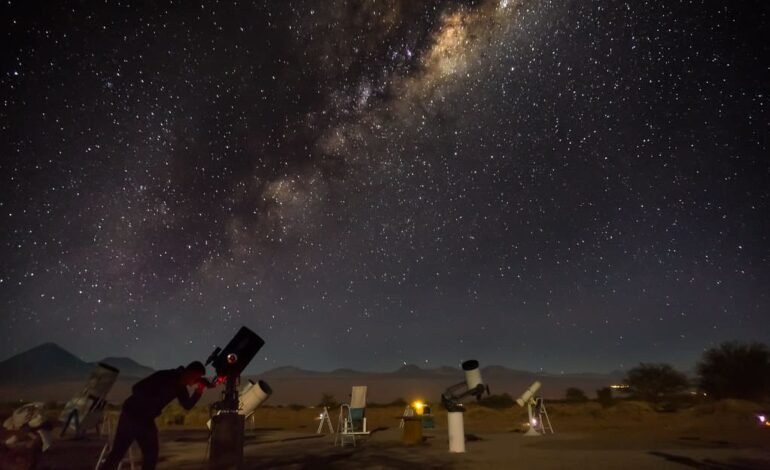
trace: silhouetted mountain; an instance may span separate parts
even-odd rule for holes
[[[86,379],[94,368],[92,364],[87,363],[54,343],[45,343],[0,362],[0,384],[26,384]]]
[[[275,391],[270,403],[317,403],[323,393],[330,393],[337,397],[348,397],[352,385],[365,385],[369,387],[367,401],[387,404],[396,398],[411,399],[437,399],[446,387],[464,380],[464,374],[459,368],[446,366],[427,369],[411,364],[390,372],[377,372],[361,371],[345,368],[327,372],[310,371],[290,366],[279,367],[260,374],[253,378],[265,379]],[[54,343],[47,343],[0,362],[0,400],[56,400],[65,401],[77,392],[95,368],[95,363],[86,363]],[[618,372],[607,374],[555,374],[523,371],[495,365],[482,368],[482,377],[495,394],[508,393],[516,397],[536,379],[543,383],[541,392],[545,398],[562,398],[567,387],[579,387],[591,396],[595,390],[618,382]],[[110,357],[100,361],[122,370],[110,400],[116,402],[124,400],[136,380],[152,373],[152,369],[125,357]]]
[[[291,366],[284,366],[272,369],[257,375],[259,377],[297,377],[311,375],[317,375],[323,373],[312,371],[310,371]]]
[[[547,373],[542,375],[552,377],[564,377],[569,378],[573,377],[586,378],[601,378],[610,377],[616,379],[616,381],[621,381],[625,374],[624,372],[615,370],[611,372],[607,373],[582,372],[564,373]]]
[[[97,362],[107,364],[120,370],[120,377],[127,378],[127,377],[138,378],[143,378],[153,373],[154,369],[140,364],[132,359],[125,357],[109,357]],[[95,366],[97,363],[93,363]]]
[[[512,369],[502,366],[496,366],[492,366],[482,367],[481,369],[483,378],[489,377],[506,376],[534,377],[539,374],[533,372],[520,370]]]
[[[343,376],[358,375],[365,375],[365,372],[357,371],[352,369],[346,368],[341,368],[331,371],[330,374],[331,374]]]
[[[435,369],[434,370],[436,373],[444,375],[451,375],[449,374],[455,375],[461,372],[459,368],[447,366],[442,366]]]
[[[26,385],[87,380],[99,362],[92,363],[84,361],[55,343],[45,343],[0,362],[0,384],[7,385]],[[99,361],[120,370],[120,378],[142,378],[154,372],[152,368],[142,365],[127,357],[109,357]]]
[[[411,364],[405,365],[400,368],[392,373],[392,375],[405,376],[423,376],[430,373],[430,371],[423,370],[418,366]]]

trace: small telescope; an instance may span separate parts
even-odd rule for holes
[[[530,386],[520,397],[516,399],[516,403],[522,407],[526,406],[528,411],[528,429],[524,436],[539,436],[549,432],[553,435],[553,429],[549,418],[547,412],[544,400],[540,397],[535,396],[541,387],[540,381],[535,381]]]
[[[538,381],[534,381],[530,386],[516,401],[519,406],[523,407],[531,401],[537,391],[541,388],[541,383]]]
[[[489,387],[483,383],[478,361],[476,360],[466,360],[461,366],[465,375],[465,381],[458,383],[447,388],[441,397],[442,404],[448,413],[449,451],[453,453],[461,453],[465,452],[465,441],[463,412],[465,411],[464,407],[461,402],[463,399],[473,396],[479,401],[485,392],[489,395]]]
[[[243,455],[245,415],[239,412],[241,407],[241,399],[246,398],[251,412],[272,392],[267,384],[261,381],[245,390],[244,396],[239,396],[238,387],[241,374],[265,343],[263,339],[246,327],[242,327],[224,349],[216,347],[207,360],[206,365],[212,364],[216,372],[216,383],[224,383],[225,387],[220,401],[211,406],[218,411],[211,419],[211,429],[209,462],[211,468],[225,468],[231,466],[239,467],[242,463]]]

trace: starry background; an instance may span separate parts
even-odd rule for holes
[[[509,0],[463,1],[359,0],[219,2],[56,2],[43,7],[12,0],[0,6],[3,28],[0,112],[0,251],[0,359],[50,340],[87,359],[124,355],[158,368],[205,358],[215,345],[223,346],[240,325],[248,325],[267,340],[253,370],[289,364],[312,369],[392,370],[407,362],[431,368],[477,357],[482,363],[554,372],[622,369],[643,361],[663,361],[689,369],[704,349],[727,339],[770,341],[770,141],[770,8],[766,1],[675,1]]]

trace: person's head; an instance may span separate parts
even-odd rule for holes
[[[205,375],[205,368],[203,364],[198,361],[194,361],[187,365],[183,371],[182,376],[182,380],[185,385],[193,385],[199,382],[201,378]]]

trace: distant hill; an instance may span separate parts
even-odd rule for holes
[[[45,343],[0,362],[0,383],[7,384],[33,384],[82,378],[87,378],[94,366],[87,363],[54,343]]]
[[[448,375],[454,375],[460,373],[460,369],[458,368],[447,366],[442,366],[435,369],[436,373]]]
[[[55,343],[45,343],[0,362],[0,385],[13,385],[18,386],[75,381],[86,381],[97,364],[84,361]],[[120,370],[120,378],[134,378],[143,377],[152,373],[153,369],[139,364],[128,358],[110,357],[101,361]]]
[[[534,372],[511,369],[501,366],[488,366],[486,367],[482,367],[481,370],[484,377],[497,377],[501,376],[508,377],[512,376],[523,377],[534,377],[541,374],[534,373]]]
[[[421,369],[418,365],[409,364],[411,365],[405,365],[401,367],[397,370],[391,374],[403,377],[416,377],[423,376],[427,373],[429,373],[429,371]]]
[[[312,376],[320,373],[318,372],[306,370],[291,366],[282,366],[264,372],[259,375],[261,377],[299,377]]]
[[[445,366],[425,369],[410,363],[391,372],[374,372],[340,369],[329,372],[312,371],[290,366],[279,367],[254,376],[243,376],[244,381],[250,378],[265,380],[274,391],[269,404],[300,404],[313,405],[319,402],[322,394],[331,393],[337,400],[344,401],[349,399],[351,387],[355,385],[368,385],[367,401],[371,403],[389,403],[398,398],[409,400],[420,398],[435,403],[443,390],[464,380],[464,373],[458,368]],[[46,343],[0,362],[0,401],[19,400],[65,401],[81,390],[84,383],[93,371],[95,363],[87,363],[54,343]],[[597,389],[619,381],[619,373],[601,374],[554,374],[516,370],[493,365],[482,368],[482,377],[494,394],[508,393],[516,397],[537,379],[542,382],[542,393],[545,398],[562,398],[568,387],[582,388],[588,396],[594,396]],[[100,361],[119,369],[121,373],[109,397],[110,402],[119,403],[129,395],[131,384],[153,372],[151,368],[142,365],[127,357],[109,357]],[[205,394],[204,403],[219,399],[220,393],[212,391]]]
[[[364,372],[351,369],[347,368],[339,368],[334,370],[330,373],[337,375],[344,376],[352,376],[365,375],[366,373]]]
[[[425,369],[413,364],[407,364],[391,372],[370,372],[347,369],[339,369],[329,372],[309,371],[290,366],[273,369],[249,378],[265,380],[274,391],[270,404],[289,404],[296,403],[310,405],[317,404],[323,394],[330,394],[336,399],[344,402],[349,399],[351,387],[355,385],[368,385],[367,401],[371,403],[388,403],[398,398],[408,400],[420,399],[436,402],[444,389],[464,380],[463,370],[446,366]],[[550,399],[563,398],[567,388],[578,387],[585,391],[588,396],[593,397],[596,390],[619,381],[617,374],[603,374],[593,373],[557,374],[517,370],[495,365],[482,368],[482,377],[494,394],[508,393],[516,397],[536,380],[541,382],[543,396]]]
[[[132,359],[125,357],[108,357],[97,362],[107,364],[120,370],[120,376],[122,377],[143,378],[153,373],[154,369],[140,364]],[[93,363],[95,366],[97,363]]]

